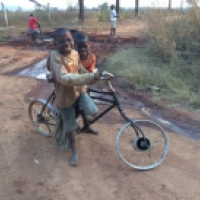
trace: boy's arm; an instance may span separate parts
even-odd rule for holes
[[[34,19],[35,23],[39,26],[40,26],[40,22],[35,18]]]
[[[90,65],[88,69],[88,71],[92,73],[92,71],[93,73],[96,65],[96,57],[93,53],[91,57],[92,58],[91,61]]]
[[[56,81],[61,84],[65,86],[79,86],[87,84],[94,82],[95,82],[95,78],[94,74],[88,73],[80,74],[68,73],[67,69],[62,65],[62,63],[55,54],[52,54],[51,59],[52,67],[54,71]]]

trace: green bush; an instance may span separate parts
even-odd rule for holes
[[[194,5],[191,9],[186,12],[182,12],[178,11],[175,12],[165,11],[158,9],[154,9],[145,13],[145,18],[148,23],[149,29],[149,52],[154,55],[157,55],[158,58],[164,61],[169,62],[179,61],[180,59],[184,59],[190,61],[200,56],[200,11],[198,7]]]
[[[105,12],[101,12],[98,16],[99,23],[100,22],[108,22],[109,20],[109,12],[103,11]]]

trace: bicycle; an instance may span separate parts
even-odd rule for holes
[[[88,92],[91,93],[91,98],[110,104],[107,108],[100,112],[89,124],[92,124],[107,113],[113,108],[117,107],[119,112],[124,119],[127,123],[120,129],[116,138],[116,147],[119,157],[127,164],[131,167],[138,170],[147,170],[152,169],[156,167],[161,164],[167,155],[169,147],[168,139],[166,134],[162,127],[157,123],[150,120],[142,119],[134,120],[128,117],[123,109],[120,104],[119,100],[113,87],[111,83],[111,79],[114,78],[114,75],[108,72],[104,71],[102,74],[101,79],[105,80],[108,86],[109,91],[103,91],[95,89],[88,88]],[[47,100],[43,99],[33,99],[29,105],[28,111],[29,117],[33,125],[37,130],[40,133],[46,136],[51,136],[55,134],[56,130],[56,124],[58,117],[58,111],[53,104],[55,99],[55,91],[53,91]],[[112,99],[103,97],[94,96],[95,93],[100,94],[107,95],[113,98]],[[88,126],[88,125],[80,128],[80,132],[84,131]],[[155,150],[156,156],[155,161],[151,160],[154,158],[152,154]],[[148,156],[147,157],[147,162],[144,162],[144,155]],[[140,164],[135,163],[140,161]],[[136,155],[138,157],[136,160]]]

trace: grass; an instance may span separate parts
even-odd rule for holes
[[[166,63],[164,63],[151,55],[148,54],[146,49],[134,49],[123,50],[109,57],[103,67],[118,76],[122,78],[122,80],[136,91],[138,92],[143,91],[150,91],[154,98],[158,101],[162,99],[162,98],[166,100],[170,103],[178,103],[188,107],[200,108],[200,86],[199,88],[200,80],[200,70],[198,66],[200,65],[200,60],[196,61],[193,65],[188,65],[181,62],[175,65]]]
[[[150,91],[154,99],[157,101],[164,99],[172,104],[176,103],[195,109],[200,109],[200,33],[200,10],[195,3],[187,12],[175,11],[171,12],[167,10],[154,9],[148,10],[142,14],[142,19],[148,23],[148,31],[143,35],[148,42],[147,46],[143,49],[135,49],[123,50],[110,57],[104,67],[121,77],[130,87],[137,91]]]
[[[146,22],[148,29],[142,36],[147,42],[147,46],[143,49],[135,49],[123,50],[110,57],[105,64],[106,68],[121,78],[136,91],[146,91],[151,92],[154,100],[158,101],[165,99],[170,103],[177,103],[194,108],[200,108],[200,58],[200,9],[194,4],[192,8],[186,12],[177,11],[169,12],[168,10],[152,9],[141,12],[139,18],[135,18],[133,11],[126,11],[122,10],[120,13],[120,19],[117,24],[138,21]],[[83,24],[78,21],[78,11],[51,11],[51,21],[49,21],[47,11],[38,10],[33,13],[41,23],[43,31],[55,30],[56,27],[65,26],[69,28],[80,28],[87,31],[99,29],[100,30],[109,29],[109,11],[99,13],[95,11],[85,11],[85,20]],[[4,21],[2,13],[0,13],[0,42],[5,40],[14,35],[20,35],[28,30],[27,21],[29,17],[29,12],[8,12],[9,27],[5,28]]]

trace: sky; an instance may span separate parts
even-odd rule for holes
[[[47,5],[47,3],[50,3],[50,7],[56,7],[60,9],[64,9],[67,8],[68,4],[73,5],[74,5],[79,1],[77,0],[35,0],[39,3],[43,5]],[[1,0],[1,2],[3,2],[5,6],[5,7],[14,6],[19,6],[24,9],[28,9],[29,10],[34,9],[34,3],[33,3],[28,0],[22,0],[18,1],[14,0]],[[139,6],[143,7],[143,6],[147,7],[151,6],[155,7],[168,7],[169,0],[139,0]],[[96,7],[100,4],[105,3],[105,2],[109,4],[115,4],[116,2],[116,0],[84,0],[84,3],[86,7]],[[120,0],[120,6],[123,7],[134,7],[135,5],[135,1],[133,0]],[[172,0],[172,7],[180,7],[180,5],[182,0]],[[186,2],[186,0],[183,0],[183,5],[185,8],[188,4]],[[1,8],[1,4],[0,6]]]

